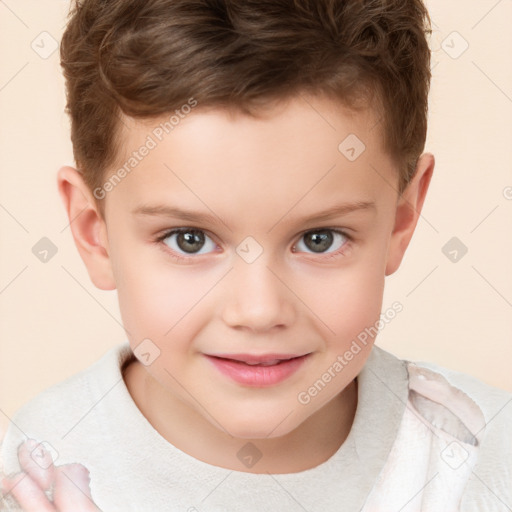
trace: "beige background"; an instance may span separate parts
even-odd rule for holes
[[[512,391],[512,238],[512,35],[512,2],[508,0],[431,0],[427,2],[433,21],[433,80],[430,101],[430,126],[426,149],[437,157],[435,174],[418,229],[399,272],[388,279],[383,309],[398,299],[405,309],[380,333],[377,344],[403,358],[434,362],[472,375],[489,384]],[[125,340],[115,292],[101,291],[93,287],[73,242],[64,209],[57,192],[56,173],[61,164],[73,162],[57,51],[48,56],[53,39],[59,41],[69,2],[53,0],[5,0],[0,2],[0,45],[3,63],[0,67],[0,245],[0,427],[5,427],[15,410],[41,390],[89,366],[113,346]],[[442,253],[442,247],[454,236],[469,248],[467,254],[454,264]],[[59,251],[44,264],[32,252],[32,248],[43,237],[49,238]]]

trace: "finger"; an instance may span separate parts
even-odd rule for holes
[[[19,473],[12,477],[4,477],[2,483],[2,490],[4,494],[13,496],[25,512],[58,512],[48,499],[43,491],[36,482],[33,481],[30,476],[25,473]]]
[[[54,495],[54,502],[59,512],[96,512],[100,510],[94,503],[91,495],[89,471],[82,464],[68,464],[56,467],[56,471]]]
[[[18,457],[22,471],[26,473],[39,485],[41,489],[46,490],[50,489],[55,477],[55,468],[53,464],[53,460],[51,454],[45,449],[43,444],[33,439],[29,439],[20,445],[18,449]]]

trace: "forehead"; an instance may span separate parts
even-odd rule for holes
[[[374,193],[383,185],[383,177],[393,180],[394,166],[383,147],[379,124],[375,112],[369,108],[359,111],[354,111],[331,99],[301,95],[276,104],[253,117],[236,111],[197,105],[193,109],[148,120],[124,119],[120,167],[131,161],[133,167],[111,196],[122,196],[123,203],[132,209],[141,203],[164,202],[173,194],[188,197],[200,206],[202,197],[208,198],[210,204],[218,202],[213,191],[224,205],[227,201],[238,207],[260,207],[280,198],[288,202],[304,197],[300,202],[305,206],[345,191],[347,195]],[[350,197],[362,201],[369,198]]]
[[[375,149],[383,150],[380,117],[372,106],[367,105],[357,110],[353,110],[338,100],[324,96],[316,96],[300,94],[277,101],[270,102],[255,110],[253,115],[243,113],[234,107],[226,108],[213,105],[201,105],[198,101],[192,109],[186,104],[172,112],[153,119],[137,119],[122,115],[121,137],[125,160],[128,152],[144,144],[144,138],[150,135],[159,143],[168,138],[176,139],[182,135],[182,139],[194,137],[197,145],[208,141],[201,136],[221,135],[236,138],[258,134],[258,139],[263,141],[267,133],[267,139],[275,140],[276,135],[281,143],[298,136],[307,134],[313,140],[316,135],[324,140],[326,131],[339,138],[346,131],[352,130],[365,140],[366,145],[379,146]]]

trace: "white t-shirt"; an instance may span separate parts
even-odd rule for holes
[[[16,447],[27,438],[33,438],[53,448],[56,465],[80,463],[90,471],[90,486],[94,502],[105,512],[152,512],[169,511],[192,512],[302,512],[306,511],[411,512],[510,512],[512,508],[512,395],[467,376],[432,364],[404,362],[375,345],[358,378],[358,404],[351,432],[336,453],[320,465],[298,473],[282,474],[259,474],[235,471],[205,463],[181,451],[167,441],[153,428],[134,403],[122,377],[123,366],[134,356],[126,342],[112,349],[89,368],[42,392],[21,408],[12,419],[2,445],[1,456],[6,474],[20,471]]]

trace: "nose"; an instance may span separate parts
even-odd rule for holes
[[[249,264],[239,257],[235,263],[224,289],[226,299],[224,303],[223,318],[224,322],[231,327],[239,329],[244,329],[256,332],[264,332],[276,328],[282,328],[291,325],[295,318],[295,307],[293,301],[293,294],[288,288],[285,280],[277,271],[273,269],[264,253],[255,261]]]

